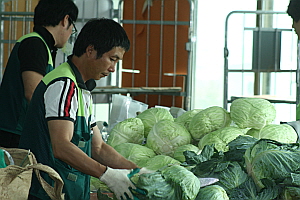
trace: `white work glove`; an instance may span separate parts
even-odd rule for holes
[[[144,167],[142,168],[141,168],[139,172],[137,173],[139,174],[143,174],[152,173],[156,172],[154,170],[150,170]]]
[[[128,198],[125,196],[125,192],[131,200],[132,198],[133,200],[133,196],[129,188],[136,189],[136,188],[132,182],[130,180],[127,175],[131,172],[131,170],[125,169],[113,169],[109,167],[107,167],[107,169],[105,173],[99,178],[101,180],[100,181],[104,182],[115,195],[117,198],[117,199],[121,200],[121,197],[125,200]]]

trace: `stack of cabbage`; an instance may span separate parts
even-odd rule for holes
[[[178,200],[209,199],[219,200],[232,199],[260,199],[264,200],[277,198],[282,193],[277,187],[277,179],[283,182],[289,175],[290,186],[300,183],[300,176],[295,172],[300,169],[300,151],[298,152],[297,135],[293,128],[288,125],[281,124],[277,125],[272,123],[276,116],[276,112],[274,106],[266,100],[254,98],[244,98],[233,101],[229,112],[218,106],[214,106],[203,109],[196,109],[188,111],[174,119],[168,110],[161,108],[151,108],[141,113],[135,118],[126,119],[115,126],[110,133],[107,142],[126,158],[134,162],[139,166],[157,171],[154,173],[140,176],[134,181],[138,187],[147,191],[147,196],[139,196],[140,199],[174,199]],[[198,177],[215,177],[221,180],[216,184],[200,188]],[[292,192],[296,192],[294,186],[285,190],[287,196]],[[164,172],[174,166],[178,166],[171,171],[175,174]],[[263,151],[267,151],[265,156],[255,157]],[[281,169],[269,169],[270,165]],[[283,175],[275,174],[276,170]],[[246,192],[247,188],[252,190]],[[278,189],[274,191],[269,188]]]

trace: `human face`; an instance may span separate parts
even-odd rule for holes
[[[93,79],[98,80],[101,78],[103,78],[109,75],[110,73],[115,71],[115,67],[118,61],[122,59],[125,52],[126,51],[122,48],[120,47],[116,47],[111,50],[103,54],[101,58],[97,58],[97,51],[93,50],[93,58],[91,62],[90,61],[89,73],[89,77]]]
[[[77,30],[74,23],[71,18],[70,18],[66,16],[63,21],[65,22],[63,23],[62,24],[62,28],[60,32],[59,36],[56,41],[56,45],[54,45],[58,48],[63,48],[69,39],[71,35],[72,34],[73,34],[76,29],[77,32]]]
[[[292,27],[294,28],[295,32],[297,35],[298,37],[298,41],[300,38],[300,20],[297,21],[297,23],[294,19],[293,22]]]

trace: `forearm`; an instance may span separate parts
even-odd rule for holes
[[[102,165],[96,161],[91,158],[79,148],[74,144],[71,141],[73,134],[73,122],[65,120],[49,120],[48,124],[51,140],[53,153],[54,157],[61,160],[69,165],[74,168],[84,173],[92,176],[97,177],[101,176],[106,170],[106,166]]]
[[[105,172],[106,168],[107,167],[103,165],[88,156],[81,150],[76,146],[73,143],[69,142],[70,143],[65,143],[59,148],[54,152],[54,156],[58,159],[59,159],[66,163],[75,169],[81,171],[81,172],[98,178]]]
[[[93,148],[93,158],[102,164],[108,166],[112,168],[121,169],[133,169],[138,167],[136,164],[128,160],[118,153],[115,149],[108,145],[104,143],[103,144],[100,150],[100,148]]]
[[[24,94],[27,101],[30,102],[33,94],[37,86],[43,77],[42,75],[36,72],[32,71],[24,71],[23,73],[22,71],[22,76],[24,88]]]

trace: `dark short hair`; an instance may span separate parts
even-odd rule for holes
[[[122,26],[114,20],[105,18],[101,18],[99,19],[92,19],[87,22],[83,27],[80,32],[74,44],[73,53],[75,56],[79,57],[85,53],[87,46],[92,45],[97,52],[97,57],[100,58],[105,53],[111,50],[115,47],[120,47],[127,51],[129,50],[130,46],[130,42],[126,33]]]
[[[71,0],[40,0],[35,8],[34,13],[34,25],[47,26],[54,26],[58,25],[61,20],[67,15],[69,15],[73,21],[76,21],[78,16],[78,8],[75,3]]]
[[[287,12],[289,16],[291,16],[292,19],[296,22],[298,22],[300,19],[300,0],[290,0],[290,2],[288,6]]]

